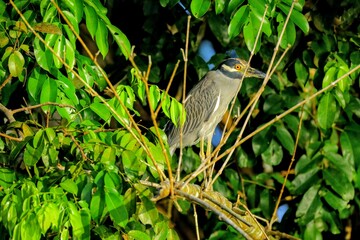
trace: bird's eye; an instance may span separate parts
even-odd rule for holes
[[[240,64],[236,64],[235,67],[236,70],[241,70],[241,65]]]

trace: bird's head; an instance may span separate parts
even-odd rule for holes
[[[246,67],[248,64],[246,61],[238,58],[228,58],[221,63],[218,68],[222,73],[228,77],[236,79],[241,79],[245,71]],[[246,78],[248,77],[265,78],[266,74],[256,69],[249,67],[246,72],[245,77]]]

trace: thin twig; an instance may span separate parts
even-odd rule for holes
[[[198,217],[196,209],[196,205],[197,204],[193,203],[194,215],[195,222],[195,226],[196,232],[197,240],[200,240],[199,226],[198,223]]]
[[[0,111],[2,111],[8,119],[10,123],[13,122],[17,121],[16,120],[13,115],[13,114],[12,110],[9,109],[2,104],[0,102]]]
[[[183,52],[184,68],[183,83],[182,102],[182,103],[184,107],[184,102],[186,98],[186,87],[188,59],[188,49],[189,43],[190,27],[191,15],[188,15],[187,22],[186,42],[185,43],[185,51],[181,51]],[[180,147],[180,152],[178,162],[178,164],[176,176],[176,181],[180,181],[180,172],[182,163],[183,151],[183,123],[182,125],[180,120],[180,144],[179,149]],[[183,119],[185,113],[184,112],[185,108],[182,108],[182,110],[180,114],[180,119]]]
[[[11,136],[0,132],[0,136],[6,138],[10,140],[13,140],[19,142],[23,141],[23,139],[14,137]]]
[[[272,217],[270,221],[269,228],[272,229],[272,225],[276,220],[276,215],[281,199],[284,192],[285,186],[291,169],[293,164],[294,164],[295,160],[296,153],[300,137],[301,129],[303,120],[304,112],[304,105],[302,105],[302,109],[301,111],[299,125],[298,127],[296,139],[294,149],[290,163],[288,167],[288,169],[284,178],[284,183],[283,181],[282,187],[275,206]]]
[[[17,109],[12,110],[13,115],[14,114],[20,112],[27,111],[44,106],[52,105],[53,106],[57,106],[63,108],[68,108],[77,109],[74,106],[66,104],[62,104],[54,102],[44,102],[46,103],[37,104],[32,106],[28,106]]]
[[[9,75],[0,86],[0,92],[4,86],[5,88],[6,83],[7,84],[10,80],[11,82],[12,76],[10,73]]]

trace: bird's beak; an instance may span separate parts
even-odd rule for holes
[[[246,73],[246,77],[252,77],[261,78],[265,78],[266,74],[256,69],[249,67]]]

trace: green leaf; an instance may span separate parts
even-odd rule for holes
[[[120,176],[115,172],[107,172],[104,177],[104,183],[106,188],[111,188],[115,189],[120,192],[122,191],[122,182]]]
[[[328,168],[323,171],[323,175],[326,183],[337,193],[345,200],[348,201],[353,200],[355,192],[354,187],[347,177],[343,172],[336,169]]]
[[[53,56],[54,60],[54,63],[57,68],[61,68],[63,64],[62,62],[63,61],[64,61],[65,45],[65,40],[64,36],[60,35],[62,36],[58,36],[58,38],[57,38],[54,46],[54,50],[56,54],[56,55]],[[62,60],[61,62],[61,60],[57,57],[60,57]]]
[[[75,17],[73,13],[66,10],[63,10],[63,13],[69,21],[72,26],[74,30],[77,34],[80,34],[79,27],[80,21],[79,23],[76,17]],[[68,35],[70,34],[68,33],[67,33]]]
[[[323,239],[322,234],[319,228],[316,224],[314,220],[311,220],[306,226],[306,228],[304,232],[304,239],[321,240]]]
[[[43,22],[49,23],[53,22],[53,20],[57,15],[57,8],[56,10],[55,6],[52,6],[48,7],[47,5],[46,9],[40,9],[42,10]],[[42,4],[43,4],[47,1],[42,1],[41,5]]]
[[[46,78],[42,86],[42,89],[40,95],[40,103],[44,103],[51,102],[53,103],[56,102],[57,92],[57,85],[54,79]],[[42,107],[43,111],[46,112],[50,111],[51,106],[47,105],[43,106]]]
[[[239,6],[245,1],[243,0],[230,0],[227,6],[227,12],[228,14],[232,14],[234,10],[239,8]]]
[[[75,64],[75,51],[73,46],[69,40],[65,39],[65,61],[67,64],[69,68],[66,70],[72,70]]]
[[[138,159],[133,151],[125,150],[124,152],[123,150],[121,157],[124,168],[124,170],[128,178],[129,177],[131,179],[135,179],[139,176],[142,176],[146,170],[146,165],[144,164]]]
[[[106,165],[113,165],[115,164],[116,152],[114,148],[112,147],[107,147],[102,154],[100,162]]]
[[[355,160],[360,157],[355,155],[358,153],[357,152],[357,147],[359,150],[360,146],[360,143],[359,145],[358,141],[353,141],[351,140],[356,140],[351,138],[352,137],[347,131],[343,131],[340,136],[340,142],[342,153],[342,155],[344,159],[347,164],[345,165],[350,165],[352,169],[355,165]]]
[[[347,91],[351,88],[352,82],[350,78],[348,77],[346,77],[344,78],[338,82],[337,87],[343,92]],[[349,72],[349,68],[346,66],[340,66],[340,67],[337,73],[337,78],[339,78],[343,76],[344,75]]]
[[[92,219],[98,224],[100,223],[101,218],[104,213],[105,203],[105,197],[104,190],[100,188],[97,188],[97,190],[94,194],[91,199],[90,207],[90,211]]]
[[[71,179],[66,179],[66,180],[60,183],[60,186],[66,191],[75,195],[77,195],[78,191],[78,188],[75,182]]]
[[[290,20],[296,24],[303,32],[307,34],[309,31],[309,24],[307,20],[304,15],[300,12],[294,9],[293,10],[290,16]],[[290,9],[291,8],[282,3],[281,3],[277,5],[285,14],[287,16],[289,13]]]
[[[36,216],[34,212],[28,214],[24,222],[23,220],[21,223],[21,238],[24,239],[29,239],[33,240],[40,239],[41,235],[41,230],[38,223]]]
[[[80,22],[82,20],[83,12],[83,5],[82,0],[63,0],[62,3],[66,4],[66,5],[71,12],[75,15],[77,22]]]
[[[258,29],[255,28],[254,23],[250,20],[244,27],[244,39],[247,47],[249,51],[253,51],[254,49],[256,37]],[[261,43],[260,39],[262,38],[259,38],[255,50],[255,52],[258,52],[260,48]]]
[[[265,9],[266,4],[267,4],[265,0],[248,0],[250,6],[253,11],[256,11],[256,14],[262,17],[264,14],[266,7]]]
[[[153,108],[151,109],[156,109],[161,98],[160,90],[159,90],[158,86],[154,85],[151,85],[149,89],[150,96],[148,100],[149,101],[149,105]]]
[[[128,220],[128,214],[124,204],[124,197],[121,195],[119,193],[116,189],[112,188],[107,188],[106,186],[105,191],[105,200],[107,208],[110,214],[111,219],[118,225],[122,227],[126,227]]]
[[[300,218],[304,218],[305,223],[306,223],[312,219],[313,219],[317,209],[321,206],[321,202],[320,197],[318,193],[319,191],[321,186],[318,184],[309,188],[309,189],[303,196],[300,202],[296,212],[296,217]]]
[[[248,21],[249,11],[248,5],[244,5],[238,10],[236,12],[230,22],[228,29],[228,33],[231,39],[237,36],[238,36],[242,29],[245,23]]]
[[[27,144],[26,147],[24,154],[24,163],[28,166],[34,166],[39,161],[42,154],[43,148],[44,148],[44,144],[42,144],[38,147],[37,148],[33,148],[33,147],[29,145],[31,144]]]
[[[143,203],[139,206],[138,213],[139,220],[144,224],[148,224],[152,226],[154,226],[157,221],[159,217],[159,213],[156,208],[155,204],[149,199],[146,197],[142,196],[141,199],[141,203]]]
[[[315,166],[303,173],[301,173],[297,174],[295,178],[292,182],[293,188],[292,190],[293,194],[299,195],[304,193],[305,192],[312,186],[317,183],[317,182],[319,179],[318,173],[320,169],[319,168],[316,164]]]
[[[61,74],[57,75],[57,77],[58,80],[56,82],[58,86],[58,89],[64,93],[71,101],[72,103],[68,105],[75,105],[79,104],[79,100],[77,95],[76,93],[76,89],[73,82],[71,81],[66,77]]]
[[[285,127],[285,126],[281,124],[277,124],[276,127],[276,132],[275,134],[277,138],[284,147],[288,150],[289,154],[293,154],[294,152],[295,143],[290,133]]]
[[[332,94],[328,92],[323,95],[320,100],[317,111],[317,118],[319,125],[322,129],[328,129],[331,127],[335,120],[335,116],[337,109],[336,103],[335,99]]]
[[[51,202],[45,202],[37,213],[36,213],[39,224],[41,229],[41,234],[45,234],[50,227],[54,230],[57,231],[59,228],[59,223],[60,213],[61,213],[57,205]]]
[[[303,62],[299,59],[297,59],[295,63],[295,73],[298,81],[300,81],[302,85],[302,87],[304,87],[309,77],[309,71],[308,69]]]
[[[340,212],[344,209],[348,208],[348,202],[340,198],[331,192],[332,191],[326,190],[324,196],[325,201],[335,210],[339,211]]]
[[[258,134],[254,136],[254,137],[252,140],[252,148],[255,155],[255,156],[259,156],[261,154],[267,149],[268,149],[271,139],[271,137],[269,133],[270,128],[266,128]]]
[[[295,26],[293,22],[289,21],[286,26],[286,28],[282,37],[280,45],[283,49],[285,49],[289,46],[287,45],[293,46],[295,42],[296,38],[296,31]],[[282,14],[279,13],[276,18],[279,23],[279,25],[277,29],[278,31],[278,36],[280,39],[280,35],[284,27],[285,19]]]
[[[326,72],[322,83],[322,88],[324,88],[331,84],[332,82],[336,80],[335,75],[337,71],[337,69],[334,65],[334,67],[330,67]]]
[[[111,115],[111,114],[108,108],[103,104],[98,102],[95,102],[90,105],[90,109],[93,111],[101,118],[105,121],[108,121],[110,119]]]
[[[269,146],[268,147],[261,155],[262,160],[267,164],[272,165],[274,166],[279,164],[282,160],[283,156],[283,152],[281,146],[273,139],[272,139]]]
[[[266,5],[265,1],[261,0],[257,0],[253,1],[249,0],[250,6],[250,17],[254,27],[254,32],[257,36],[257,32],[260,30],[261,22],[263,21],[261,32],[265,33],[268,37],[270,37],[272,33],[271,27],[270,23],[265,14],[264,20],[263,17],[265,10],[265,5]]]
[[[1,32],[0,35],[0,48],[4,48],[9,42],[9,38],[6,36],[4,32]]]
[[[0,185],[1,187],[6,188],[10,187],[16,179],[15,171],[7,168],[0,167]]]
[[[96,43],[101,53],[103,58],[105,58],[107,54],[109,49],[108,34],[108,30],[105,24],[101,19],[98,23],[97,30],[95,36]]]
[[[97,30],[98,24],[98,16],[95,11],[91,6],[85,5],[84,8],[86,22],[86,26],[92,38],[94,39]]]
[[[196,18],[201,18],[209,9],[211,4],[211,0],[192,0],[190,6],[191,12],[193,13]]]
[[[84,229],[84,233],[82,235],[81,239],[87,240],[86,239],[90,240],[90,228],[92,227],[91,224],[91,217],[90,212],[88,208],[82,208],[84,209],[80,209],[80,211],[81,221]]]
[[[172,99],[170,107],[170,118],[172,122],[173,122],[175,126],[178,126],[178,124],[183,125],[186,120],[186,113],[185,109],[181,103],[179,103],[176,99]]]
[[[351,182],[353,178],[355,171],[355,167],[354,162],[352,163],[346,160],[345,157],[344,157],[339,154],[335,152],[326,151],[324,154],[324,155],[331,165],[332,166],[334,166],[337,170],[341,171],[346,175],[347,179]]]
[[[14,77],[19,77],[21,74],[23,70],[25,62],[25,60],[23,56],[20,52],[16,50],[12,54],[11,53],[8,61],[8,65],[9,71]]]
[[[147,234],[142,231],[136,230],[131,230],[128,233],[127,232],[128,236],[135,240],[151,240],[151,239]]]
[[[223,13],[223,11],[225,7],[225,0],[215,0],[215,12],[216,14],[220,14],[222,11]]]
[[[274,205],[274,200],[269,190],[270,189],[263,189],[265,190],[261,191],[260,198],[260,202],[259,207],[260,207],[263,214],[266,218],[271,218],[272,213]]]
[[[165,157],[163,152],[162,151],[160,144],[155,145],[149,142],[148,145],[150,152],[151,156],[153,156],[153,160],[154,158],[160,171],[163,171],[164,169]],[[147,155],[146,158],[151,174],[156,178],[158,178],[158,172],[154,165],[154,164],[149,155]]]
[[[107,26],[113,37],[115,41],[118,45],[122,53],[125,57],[127,59],[128,59],[131,53],[131,45],[128,39],[124,33],[119,29],[116,27],[112,25],[107,25]]]
[[[78,239],[82,239],[86,237],[87,233],[86,234],[85,229],[82,220],[81,215],[77,208],[73,202],[68,201],[67,203],[68,207],[68,214],[70,218],[70,221],[72,228],[73,237]]]
[[[38,67],[36,68],[35,68],[33,72],[29,78],[27,82],[27,90],[31,98],[36,101],[39,101],[39,94],[42,88],[43,82],[44,84],[45,79],[47,79],[47,76],[43,74],[40,74],[40,68]]]

